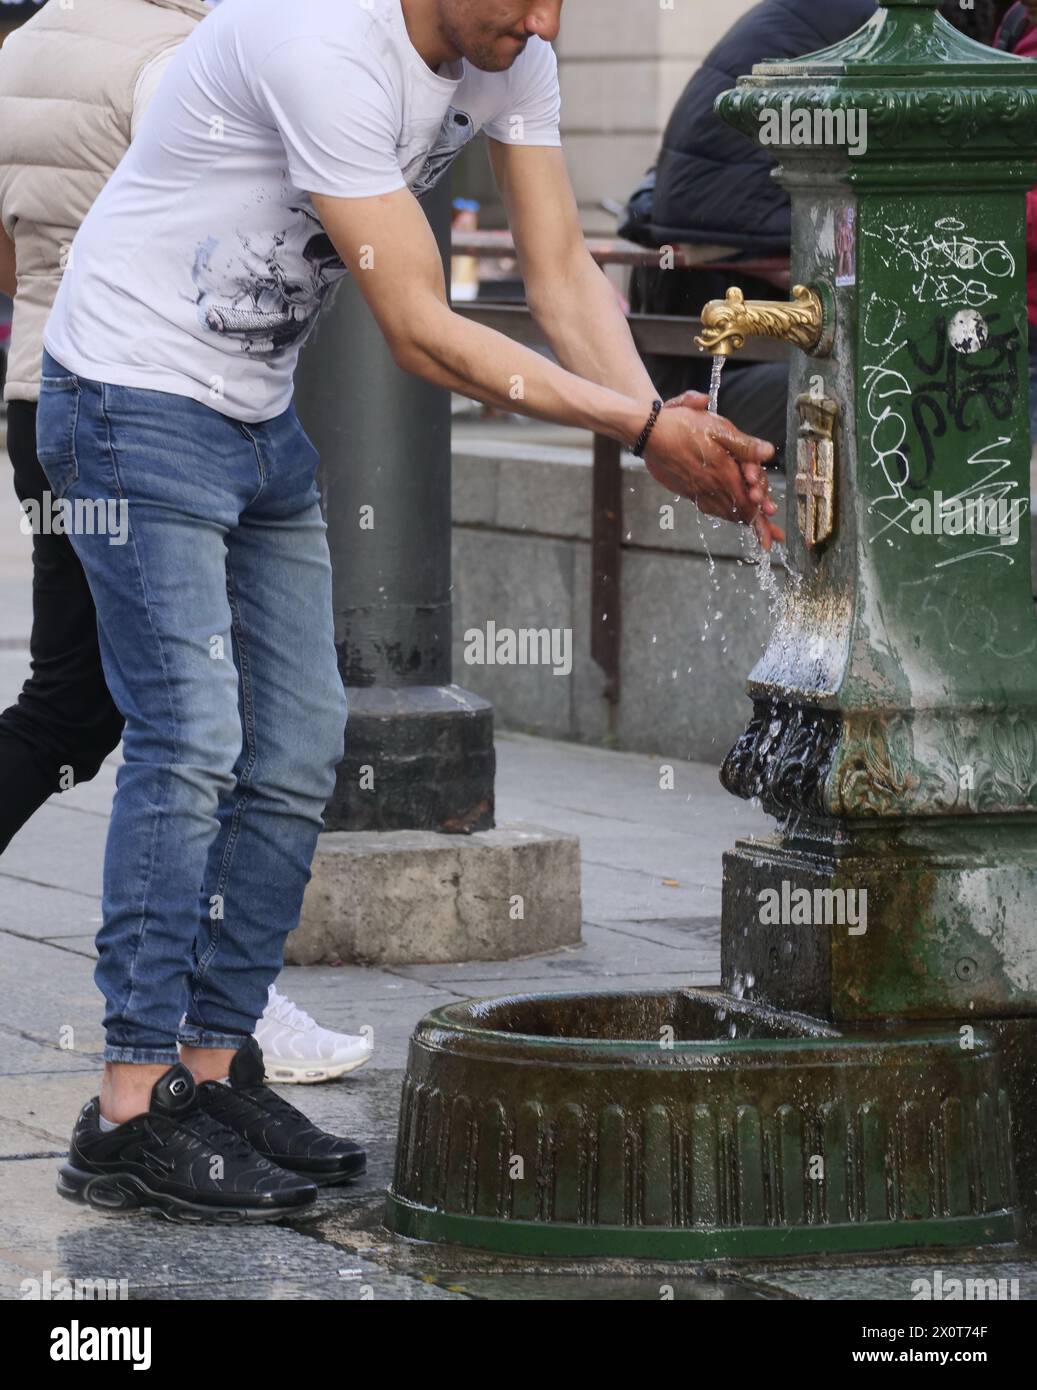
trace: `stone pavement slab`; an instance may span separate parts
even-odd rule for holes
[[[290,983],[293,997],[299,998],[305,995],[311,1010],[325,1010],[329,1007],[348,1007],[368,1001],[387,1002],[428,999],[430,1008],[442,993],[435,985],[397,970],[383,970],[374,967],[345,966],[335,967],[294,967],[281,978],[280,985]]]
[[[4,1069],[0,1077],[0,1087],[7,1078],[45,1073],[79,1073],[97,1077],[101,1050],[95,1052],[66,1050],[55,1044],[46,1044],[20,1033],[5,1025],[0,1027],[0,1049],[3,1055]]]
[[[76,892],[97,900],[101,894],[103,859],[107,828],[106,818],[66,808],[60,796],[50,800],[14,838],[0,861],[0,873],[24,881]]]
[[[394,967],[402,978],[427,981],[463,994],[475,984],[506,981],[511,988],[516,978],[545,981],[539,988],[554,988],[549,982],[564,978],[579,980],[591,977],[608,981],[624,975],[670,975],[717,969],[719,957],[719,933],[710,920],[703,927],[703,941],[690,933],[682,940],[673,936],[660,940],[637,933],[585,924],[583,945],[550,954],[507,962],[468,962],[452,965],[435,964]]]
[[[98,995],[92,979],[93,960],[62,945],[23,938],[3,932],[3,998],[2,1025],[52,1047],[91,1053],[99,1053],[103,1040]],[[4,1068],[0,1059],[0,1077]]]
[[[17,936],[42,939],[81,938],[78,949],[82,949],[93,940],[100,926],[101,916],[98,898],[92,894],[59,888],[16,877],[6,854],[0,861],[0,931]],[[39,814],[49,816],[51,810],[48,806]]]
[[[373,1296],[401,1300],[455,1299],[462,1297],[412,1276],[396,1274],[317,1240],[305,1232],[306,1223],[228,1230],[212,1227],[175,1225],[154,1217],[101,1215],[60,1200],[53,1191],[56,1164],[51,1159],[0,1163],[0,1246],[4,1253],[0,1271],[0,1298],[23,1298],[25,1279],[57,1278],[125,1281],[128,1299],[295,1300],[359,1301]],[[31,1229],[10,1219],[10,1212],[28,1205],[37,1212],[37,1222]],[[334,1204],[335,1197],[324,1197],[321,1203]]]

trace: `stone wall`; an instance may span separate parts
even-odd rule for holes
[[[493,702],[498,725],[545,736],[720,763],[752,715],[745,691],[746,677],[762,652],[770,625],[770,605],[755,567],[744,563],[741,529],[703,519],[690,503],[676,507],[673,530],[664,528],[662,508],[672,501],[634,458],[625,461],[621,697],[615,729],[611,730],[604,675],[590,655],[592,454],[590,448],[547,446],[488,437],[473,439],[458,430],[454,448],[454,680]],[[481,656],[467,635],[492,623],[498,631],[547,630],[572,634],[572,671],[558,675],[549,664],[510,665],[466,661],[466,652]]]

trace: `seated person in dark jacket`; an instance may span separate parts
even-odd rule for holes
[[[842,40],[866,23],[876,11],[876,0],[762,0],[733,26],[710,53],[681,96],[667,126],[658,163],[632,197],[622,235],[652,248],[683,243],[731,247],[739,255],[755,258],[787,255],[790,249],[791,223],[789,197],[772,175],[776,162],[766,149],[732,129],[712,112],[716,98],[758,63],[770,59],[794,59]],[[727,365],[720,394],[720,412],[743,430],[776,443],[778,464],[784,463],[788,382],[787,365],[746,363],[735,355]],[[650,269],[635,271],[630,294],[633,310],[656,314],[698,316],[705,301],[723,296],[730,284],[739,284],[748,298],[786,298],[770,281],[732,271]],[[708,391],[711,359],[652,357],[646,361],[658,389],[670,398],[688,389]],[[945,16],[976,39],[991,41],[1003,6],[995,0],[977,0],[973,11],[963,11],[956,0],[943,6]]]

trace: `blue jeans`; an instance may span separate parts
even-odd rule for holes
[[[85,524],[71,537],[94,596],[105,676],[127,726],[106,850],[97,981],[106,1003],[106,1061],[174,1064],[178,1041],[201,1047],[237,1047],[252,1032],[282,963],[284,937],[297,925],[325,808],[343,752],[346,702],[334,645],[330,563],[315,477],[317,458],[292,409],[272,421],[246,426],[184,396],[99,383],[74,376],[46,355],[38,420],[38,454],[54,495],[73,504],[101,503],[127,519],[123,536]]]

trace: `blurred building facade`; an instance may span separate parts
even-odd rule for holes
[[[561,34],[555,46],[559,58],[563,103],[563,131],[568,159],[587,232],[614,235],[616,220],[602,205],[604,199],[624,203],[656,157],[668,117],[686,83],[713,45],[756,0],[565,0]],[[477,141],[455,179],[455,191],[481,200],[483,226],[501,226],[503,221],[482,148]]]
[[[615,221],[600,205],[604,197],[623,203],[655,160],[669,115],[690,77],[719,38],[756,0],[587,0],[565,0],[562,33],[557,44],[563,92],[563,129],[568,157],[587,231],[614,233]]]

